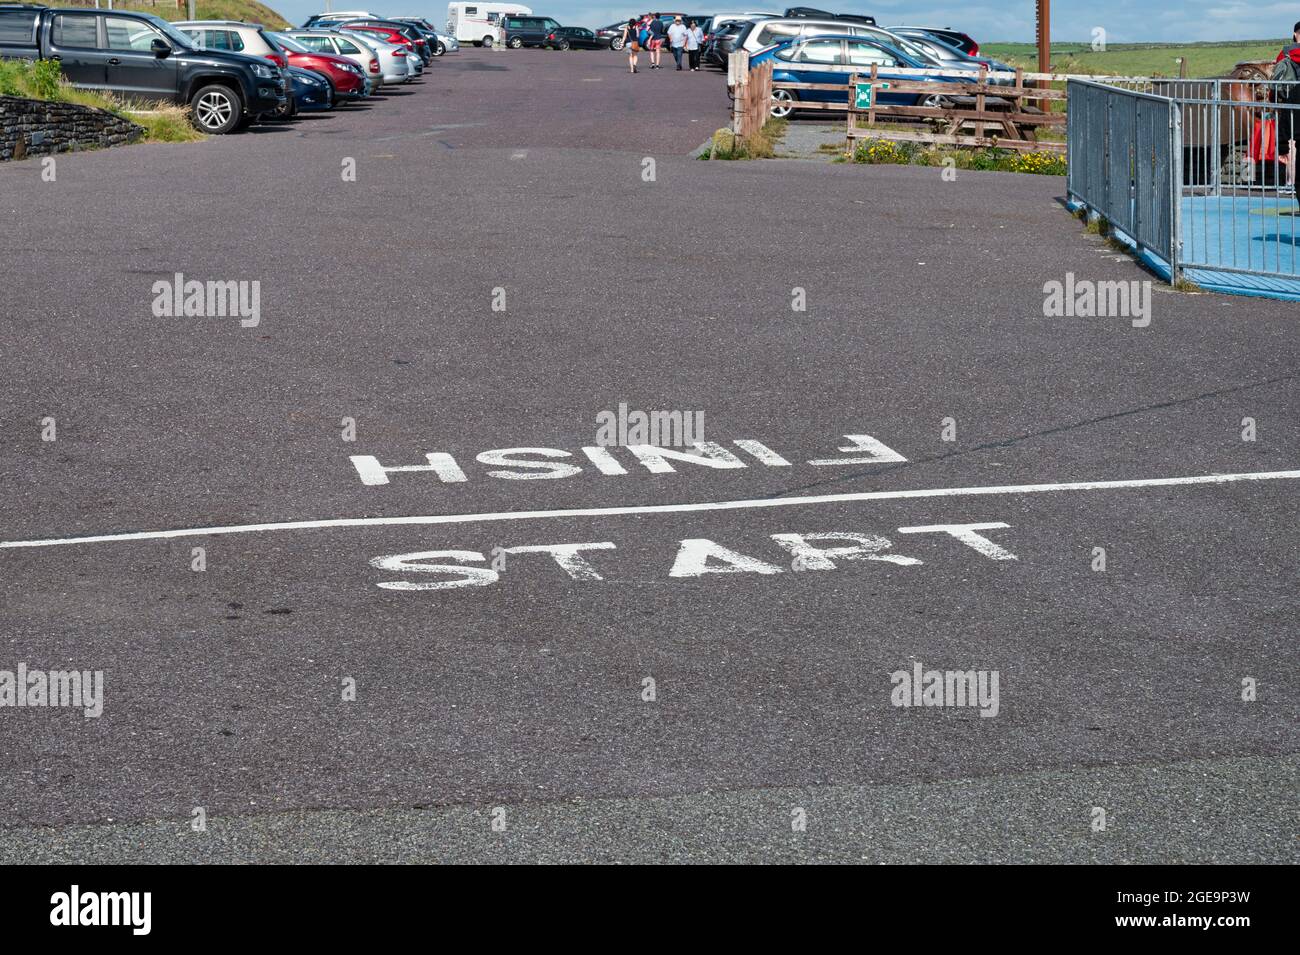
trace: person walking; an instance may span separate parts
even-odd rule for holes
[[[638,52],[641,47],[639,40],[638,24],[635,19],[629,19],[623,30],[622,36],[624,47],[628,52],[629,71],[634,74],[638,72],[637,68]]]
[[[661,14],[655,13],[648,26],[649,34],[649,47],[652,70],[661,69],[660,59],[661,51],[665,38],[665,26]]]
[[[676,71],[683,71],[682,59],[688,37],[688,32],[679,15],[667,29],[667,36],[671,51],[676,64]]]
[[[687,33],[686,46],[690,71],[700,71],[700,60],[704,38],[703,30],[694,20],[690,20],[687,26]]]
[[[1300,21],[1293,26],[1292,44],[1282,49],[1276,59],[1271,78],[1279,83],[1274,89],[1274,101],[1279,107],[1277,121],[1278,156],[1285,158],[1287,169],[1287,186],[1295,192],[1296,185],[1297,151],[1297,128],[1300,124]],[[1296,191],[1297,202],[1300,206],[1300,191]]]

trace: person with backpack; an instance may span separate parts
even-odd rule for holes
[[[649,34],[649,45],[652,70],[661,69],[660,61],[661,51],[665,37],[665,26],[661,14],[655,13],[648,26]]]
[[[641,47],[639,40],[638,24],[636,20],[630,18],[623,29],[622,38],[624,46],[628,53],[629,71],[634,74],[638,72],[637,68],[638,54]]]
[[[1277,131],[1278,157],[1284,157],[1287,165],[1287,185],[1294,190],[1296,182],[1297,148],[1296,143],[1297,129],[1300,125],[1300,21],[1293,26],[1292,44],[1283,48],[1278,55],[1270,77],[1280,84],[1274,87],[1274,102],[1279,106],[1276,127]],[[1300,192],[1295,196],[1300,206]]]

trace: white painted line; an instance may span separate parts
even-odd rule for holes
[[[0,542],[0,549],[11,549],[180,538],[275,531],[417,525],[464,524],[505,521],[614,516],[771,508],[820,504],[907,499],[981,496],[1069,491],[1114,490],[1276,480],[1300,479],[1300,470],[1219,474],[1178,477],[1023,485],[1008,485],[864,492],[712,502],[456,514],[363,518],[348,518],[190,528],[36,540]]]

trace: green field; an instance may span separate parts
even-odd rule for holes
[[[1266,60],[1271,62],[1289,40],[1268,40],[1189,44],[1109,44],[1105,52],[1094,52],[1088,43],[1052,43],[1052,65],[1055,72],[1145,76],[1178,76],[1179,70],[1178,57],[1186,57],[1188,77],[1207,77],[1227,75],[1238,62]],[[1037,46],[1029,43],[981,43],[981,52],[1025,69],[1037,69]]]
[[[268,7],[254,0],[196,0],[196,18],[238,20],[260,23],[274,29],[283,29],[291,25],[286,19]],[[189,20],[186,4],[182,1],[178,7],[177,0],[118,0],[114,4],[116,9],[146,12],[170,21]],[[59,6],[94,6],[93,0],[61,0]]]

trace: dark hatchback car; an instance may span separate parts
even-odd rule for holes
[[[502,17],[501,24],[505,45],[513,49],[524,47],[545,47],[548,35],[562,26],[557,21],[548,17],[509,15]]]
[[[749,30],[752,21],[733,21],[725,24],[718,32],[714,33],[705,45],[702,59],[707,64],[726,68],[728,55],[735,50],[741,36]]]
[[[548,34],[543,45],[547,48],[563,50],[574,49],[606,49],[611,45],[608,37],[598,35],[592,30],[579,27],[559,27]]]

